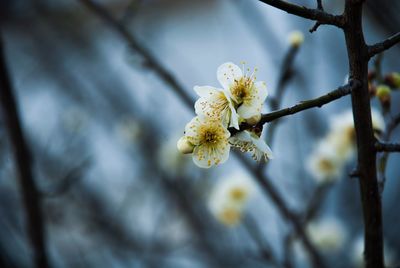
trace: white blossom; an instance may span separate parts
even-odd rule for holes
[[[229,126],[234,128],[239,129],[238,115],[237,114],[231,99],[229,96],[227,91],[209,86],[195,86],[194,88],[195,92],[201,97],[195,102],[195,110],[196,114],[200,116],[204,116],[212,118],[221,120],[222,124],[227,127]]]
[[[268,145],[259,137],[254,133],[250,131],[245,130],[238,133],[230,138],[229,141],[233,147],[237,147],[243,152],[251,152],[253,157],[256,161],[260,161],[262,159],[268,160],[273,158],[272,152]]]
[[[338,221],[334,219],[326,219],[319,222],[309,224],[307,228],[307,233],[308,233],[313,244],[323,251],[327,252],[336,251],[340,249],[343,245],[346,239],[346,234],[343,225]]]
[[[218,67],[217,73],[217,77],[227,94],[232,100],[235,108],[239,116],[243,119],[247,119],[260,114],[266,98],[268,94],[267,92],[266,83],[261,81],[257,82],[256,81],[255,71],[253,74],[249,75],[232,62],[227,62]]]
[[[194,146],[192,157],[195,164],[202,168],[206,168],[223,163],[229,158],[230,145],[228,139],[230,136],[230,132],[224,127],[220,121],[210,118],[195,117],[185,126],[185,136],[188,142]]]
[[[323,140],[318,143],[316,148],[308,159],[307,163],[307,167],[309,171],[315,180],[319,183],[328,183],[337,179],[340,175],[342,171],[343,167],[343,158],[342,160],[336,150],[338,148],[328,140]]]
[[[220,179],[211,192],[209,200],[209,207],[211,212],[215,217],[219,221],[223,224],[229,226],[234,226],[239,223],[249,200],[252,196],[255,190],[255,187],[251,179],[247,174],[241,173],[236,173],[229,176],[223,178],[225,179]]]

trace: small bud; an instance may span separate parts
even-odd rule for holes
[[[190,143],[185,136],[183,136],[178,140],[177,145],[178,150],[183,154],[189,154],[193,152],[194,148],[193,144]]]
[[[256,114],[258,115],[255,115],[247,119],[246,118],[246,123],[250,125],[254,125],[258,123],[259,122],[261,118],[261,114]]]
[[[291,46],[296,47],[300,47],[304,41],[304,36],[302,32],[298,31],[294,31],[289,34],[288,39]]]
[[[394,72],[392,73],[391,73],[385,77],[385,83],[387,83],[390,87],[395,88],[400,88],[400,73]]]
[[[376,95],[379,99],[381,103],[383,108],[386,110],[390,108],[391,98],[391,88],[385,85],[379,85],[377,88]]]

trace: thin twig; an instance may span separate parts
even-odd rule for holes
[[[379,152],[400,152],[400,143],[389,143],[377,142],[375,145],[376,150]]]
[[[244,123],[240,124],[240,130],[244,130],[249,129],[256,127],[260,128],[266,123],[271,122],[285,116],[292,115],[299,112],[309,109],[317,107],[319,108],[326,104],[327,104],[342,97],[350,94],[362,84],[356,80],[352,80],[349,84],[340,87],[328,93],[317,98],[304,101],[301,101],[300,103],[290,107],[268,113],[262,115],[260,122],[255,126]],[[232,135],[239,131],[233,128],[228,128]]]
[[[7,68],[2,40],[0,35],[0,100],[14,153],[15,164],[18,170],[18,177],[20,185],[23,202],[25,208],[27,231],[29,235],[34,254],[34,262],[36,268],[44,268],[49,267],[48,257],[46,252],[46,248],[43,213],[42,212],[40,196],[39,196],[33,175],[32,166],[32,160],[29,147],[24,137],[23,130],[18,111],[17,106]]]
[[[384,51],[389,49],[394,46],[400,43],[400,32],[397,33],[385,40],[379,43],[372,45],[368,47],[368,54],[369,58],[370,58]]]
[[[344,22],[342,15],[334,15],[330,14],[318,9],[312,9],[301,6],[294,4],[289,3],[285,1],[277,0],[259,0],[262,2],[279,9],[287,12],[291,14],[299,16],[308,19],[320,22],[322,24],[334,25],[338,27],[344,27]]]

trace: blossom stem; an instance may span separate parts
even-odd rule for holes
[[[376,150],[379,152],[400,152],[400,143],[389,143],[377,142],[375,145]]]

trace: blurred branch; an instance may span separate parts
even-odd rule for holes
[[[384,51],[389,49],[394,46],[400,43],[400,32],[397,33],[385,40],[379,43],[369,46],[368,47],[368,55],[370,58]]]
[[[377,151],[380,152],[400,152],[400,143],[391,143],[377,142],[375,145]]]
[[[339,15],[334,15],[330,14],[318,9],[312,9],[301,6],[294,4],[289,3],[285,1],[277,0],[259,0],[262,2],[291,14],[308,19],[317,21],[321,24],[335,25],[340,28],[344,26],[343,16]]]
[[[49,267],[48,258],[46,249],[43,214],[42,213],[41,202],[33,176],[31,154],[23,133],[22,126],[18,112],[17,103],[13,91],[6,64],[5,53],[1,36],[0,37],[0,100],[14,153],[14,159],[17,169],[20,187],[26,215],[26,226],[31,242],[34,254],[34,262],[36,268],[44,268]]]
[[[276,267],[280,267],[282,266],[279,262],[274,253],[271,246],[266,239],[263,238],[263,234],[255,220],[251,215],[247,215],[243,220],[243,223],[247,232],[251,237],[257,244],[261,252],[261,256],[262,258]]]
[[[316,248],[312,244],[304,229],[304,227],[302,223],[295,213],[288,207],[285,201],[273,184],[271,183],[269,178],[259,169],[253,165],[250,161],[241,154],[237,154],[237,157],[241,160],[244,165],[254,176],[264,192],[271,200],[275,205],[278,209],[283,218],[290,222],[293,227],[296,234],[301,240],[305,248],[310,255],[313,267],[325,267],[321,257]]]
[[[192,100],[183,87],[158,60],[143,46],[139,42],[134,35],[129,32],[119,21],[112,17],[108,11],[99,5],[94,2],[90,0],[78,0],[83,4],[91,11],[103,20],[120,35],[128,44],[131,48],[141,55],[145,60],[145,66],[152,70],[166,83],[179,95],[186,104],[192,105]]]
[[[299,50],[299,46],[290,46],[290,48],[286,54],[284,58],[280,73],[279,72],[279,77],[275,96],[270,98],[270,102],[271,110],[279,110],[283,101],[283,96],[287,87],[288,82],[292,79],[293,75],[293,66],[294,60]],[[276,126],[277,126],[276,122],[270,125],[267,131],[266,138],[268,139],[266,143],[272,144]]]
[[[55,197],[59,197],[69,191],[71,187],[81,179],[83,178],[82,174],[89,166],[91,162],[90,158],[88,158],[81,163],[76,167],[72,169],[66,174],[64,178],[61,178],[59,182],[58,182],[49,189],[43,190],[39,193],[43,196],[41,197],[46,197],[50,198]]]

